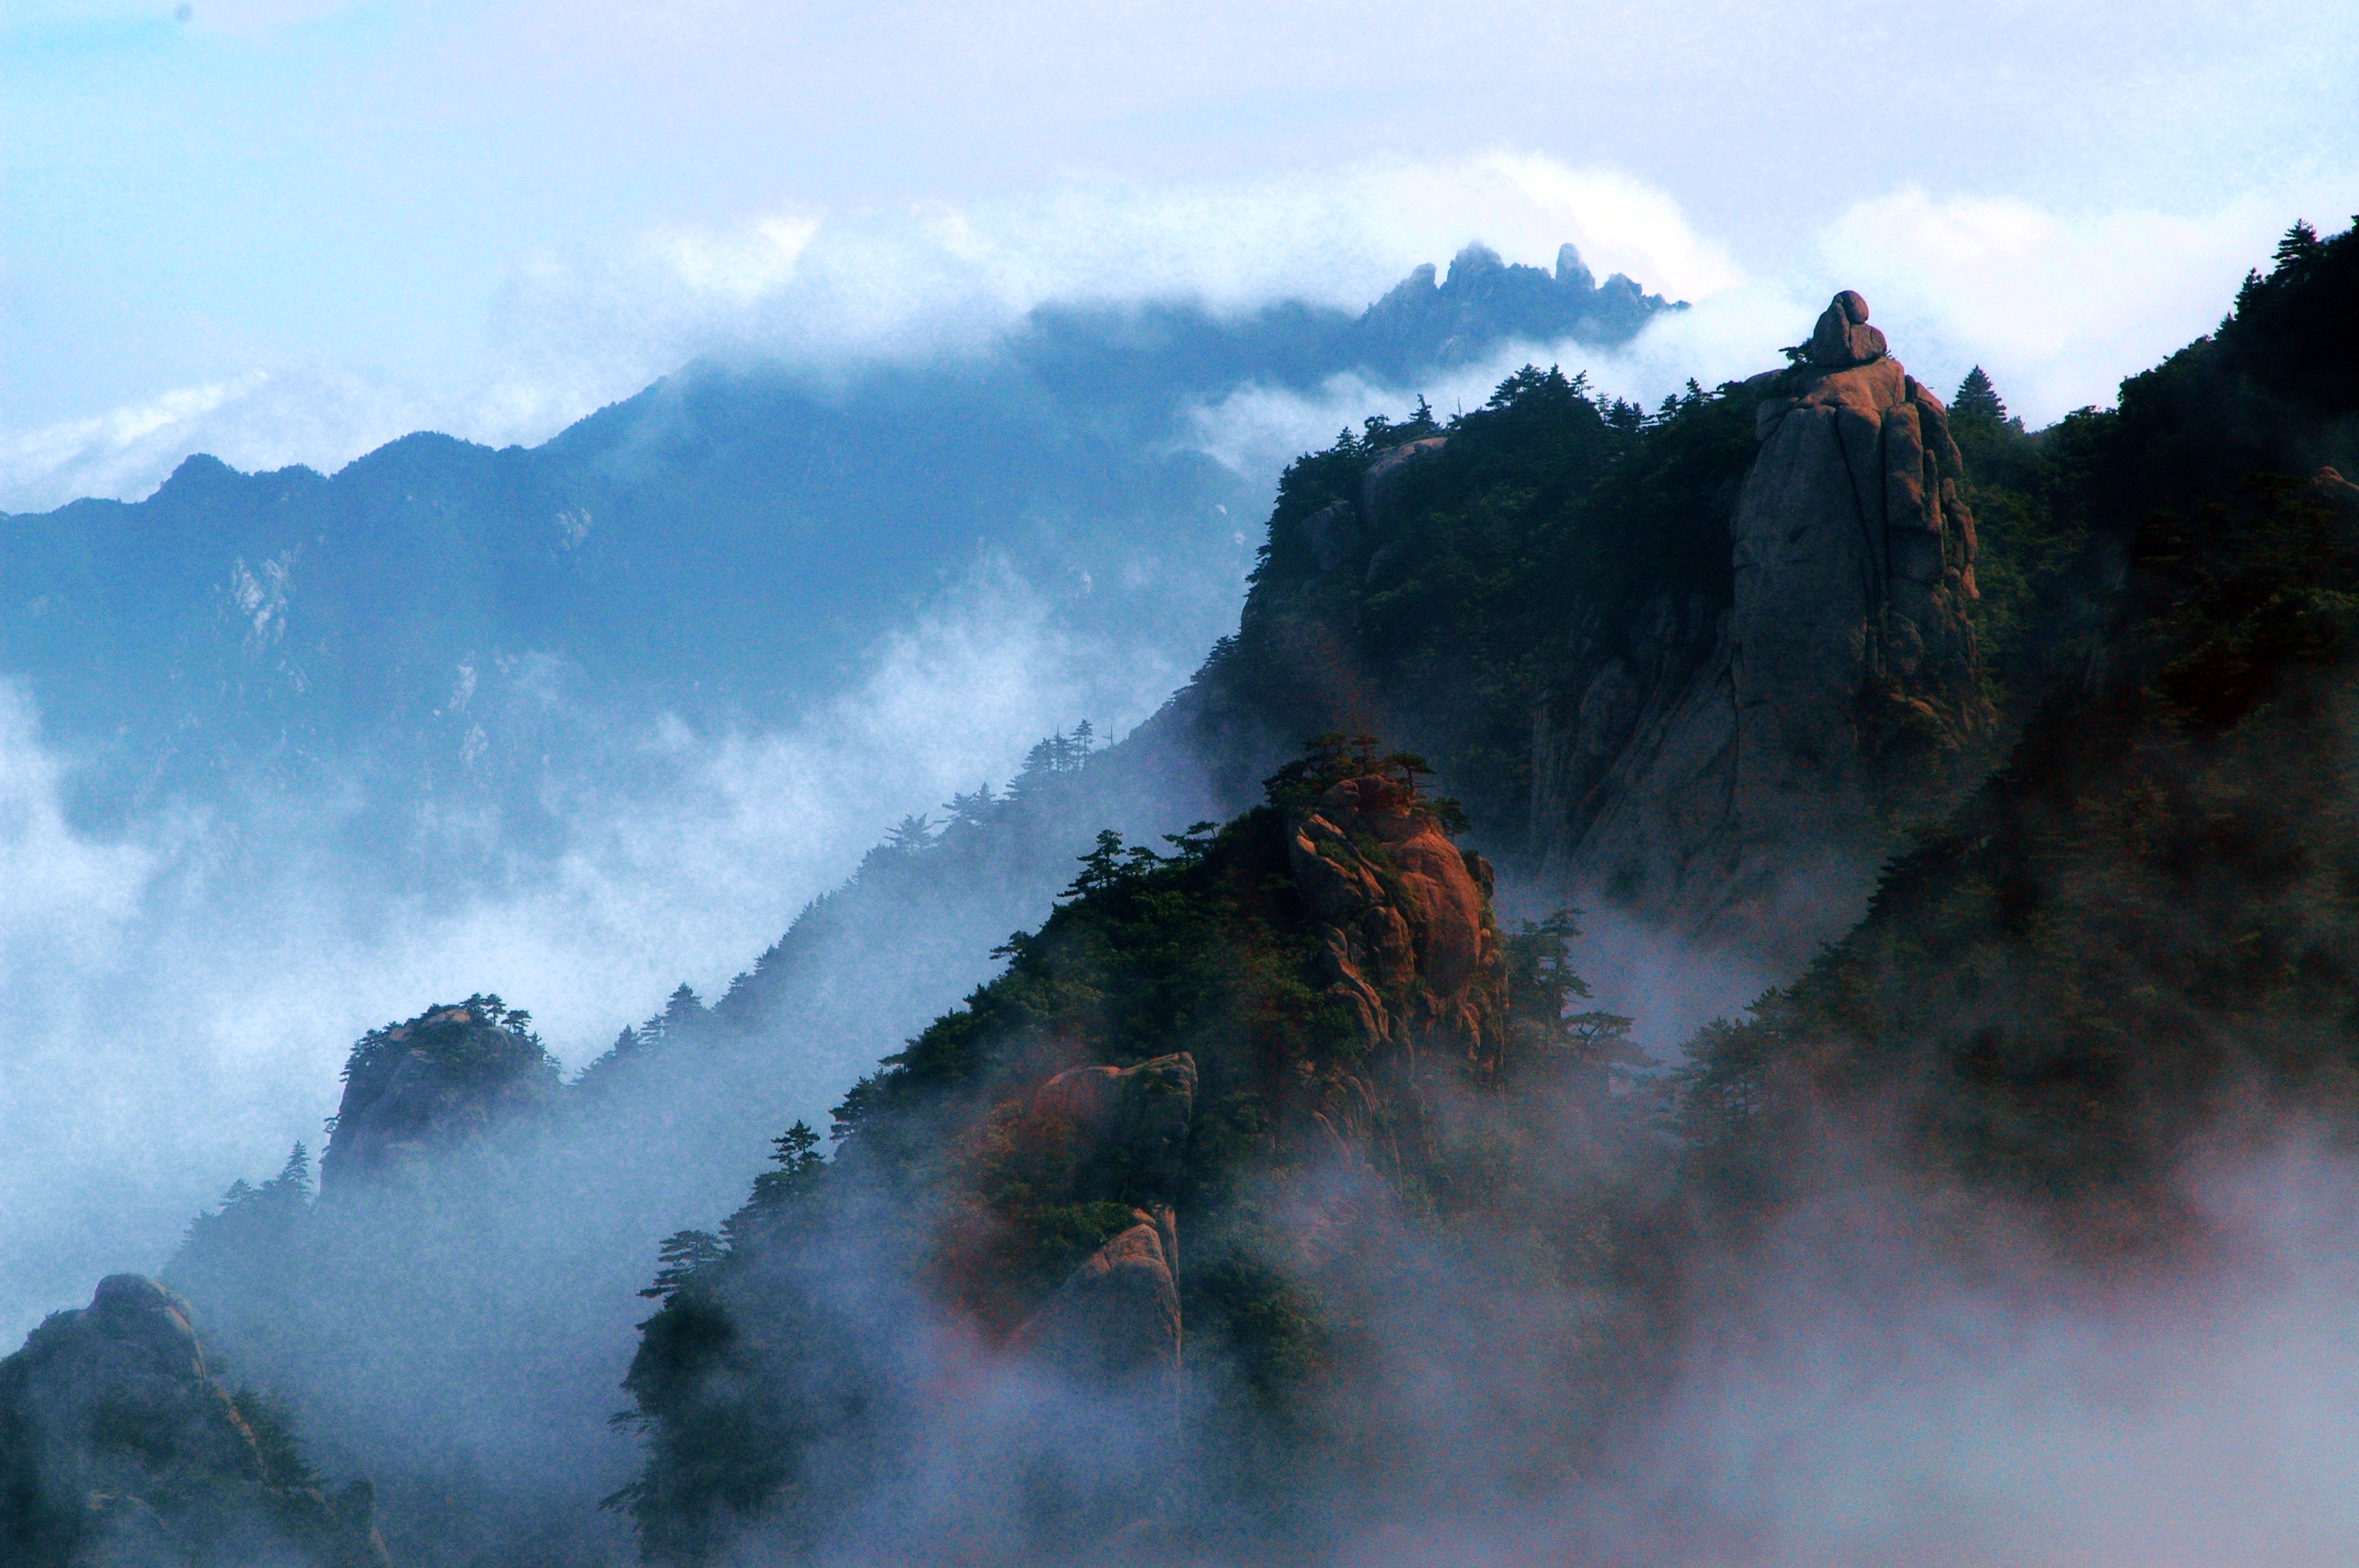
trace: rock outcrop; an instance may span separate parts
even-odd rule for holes
[[[1869,309],[1865,299],[1855,291],[1846,290],[1837,295],[1818,320],[1805,350],[1809,364],[1831,370],[1871,363],[1886,356],[1887,343],[1881,330],[1869,325]]]
[[[1299,525],[1319,573],[1331,573],[1359,557],[1370,529],[1378,524],[1407,477],[1411,466],[1445,449],[1450,438],[1437,434],[1407,441],[1387,449],[1371,461],[1362,480],[1357,499],[1335,502],[1307,516]]]
[[[1169,1195],[1183,1173],[1189,1130],[1199,1079],[1192,1054],[1183,1052],[1155,1058],[1126,1069],[1101,1064],[1078,1067],[1055,1075],[1034,1095],[1034,1114],[1059,1117],[1070,1121],[1082,1137],[1077,1153],[1082,1164],[1114,1184]]]
[[[409,1166],[419,1157],[461,1144],[496,1125],[551,1103],[560,1088],[560,1068],[529,1029],[527,1016],[507,1012],[495,999],[474,998],[465,1004],[432,1007],[408,1022],[373,1032],[355,1045],[346,1066],[344,1090],[321,1162],[322,1195],[364,1177]]]
[[[1413,1054],[1424,1042],[1441,1043],[1480,1064],[1497,1050],[1496,1005],[1504,991],[1503,960],[1488,911],[1493,872],[1482,856],[1458,848],[1408,784],[1377,773],[1335,784],[1292,827],[1288,857],[1297,886],[1317,922],[1325,948],[1330,996],[1350,1009],[1370,1045],[1397,1045]]]
[[[1628,654],[1599,668],[1569,713],[1536,719],[1534,812],[1549,878],[1697,934],[1799,959],[1857,917],[1886,851],[1891,814],[1991,725],[1967,604],[1974,598],[1975,523],[1957,492],[1962,464],[1942,403],[1893,359],[1861,296],[1836,295],[1788,370],[1756,378],[1758,456],[1735,503],[1731,526],[1734,601],[1714,626],[1696,605],[1658,602]]]
[[[1382,516],[1386,506],[1406,478],[1409,469],[1420,460],[1440,453],[1448,445],[1447,436],[1436,435],[1407,441],[1388,449],[1370,462],[1362,481],[1359,502],[1362,516],[1373,522]]]
[[[360,1481],[332,1500],[260,1444],[247,1416],[211,1376],[186,1303],[152,1279],[119,1274],[101,1281],[90,1307],[51,1314],[0,1368],[0,1561],[27,1568],[159,1568],[163,1564],[285,1564],[308,1568],[385,1568],[387,1554],[373,1523],[374,1492]]]
[[[1176,1400],[1183,1366],[1183,1340],[1175,1221],[1169,1207],[1152,1213],[1134,1208],[1133,1224],[1112,1238],[1071,1274],[1020,1329],[1012,1343],[1041,1363],[1103,1395],[1131,1393]]]

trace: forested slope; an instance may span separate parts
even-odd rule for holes
[[[1940,1169],[2060,1199],[2107,1193],[2136,1210],[2197,1131],[2240,1109],[2276,1126],[2291,1117],[2345,1118],[2359,1055],[2359,715],[2352,666],[2359,624],[2359,492],[2337,472],[2359,462],[2359,232],[2322,241],[2298,228],[2218,332],[2123,385],[2121,404],[2027,440],[1994,425],[1983,434],[2013,505],[2079,557],[2069,580],[2099,586],[2104,594],[2020,634],[2024,667],[2062,675],[1995,778],[1889,872],[1863,926],[1743,1023],[1704,1042],[1697,1123],[1751,1159],[1776,1145],[1783,1115],[1825,1095],[1897,1107],[1901,1143]]]
[[[1289,470],[1244,622],[1160,717],[1114,748],[1058,736],[1008,794],[961,795],[944,829],[913,819],[711,1009],[684,993],[577,1084],[556,1085],[526,1021],[491,997],[429,1011],[356,1046],[329,1194],[310,1206],[292,1174],[200,1224],[176,1268],[249,1368],[283,1371],[340,1475],[430,1439],[462,1457],[387,1486],[384,1535],[429,1561],[585,1559],[612,1546],[583,1513],[595,1473],[654,1558],[1324,1562],[1370,1541],[1538,1509],[1569,1551],[1603,1476],[1643,1447],[1696,1348],[1736,1323],[1746,1291],[1791,1264],[1790,1224],[1921,1226],[1992,1268],[2043,1256],[2020,1288],[2067,1294],[2122,1262],[2167,1272],[2202,1250],[2183,1174],[2190,1157],[2297,1135],[2347,1141],[2359,1072],[2359,718],[2353,695],[2359,556],[2359,235],[2294,232],[2216,333],[2125,384],[2120,405],[2027,433],[1979,374],[1947,406],[1893,365],[1855,297],[1838,297],[1790,368],[1642,412],[1535,369],[1457,419],[1373,423]],[[1838,669],[1834,700],[1874,841],[1899,849],[1854,931],[1673,1063],[1636,1060],[1620,1021],[1582,1002],[1573,922],[1501,917],[1508,876],[1545,892],[1549,714],[1623,663],[1633,684],[1708,694],[1735,640],[1745,530],[1767,516],[1758,453],[1832,438],[1874,456],[1879,511],[1836,492],[1831,514],[1917,573],[1839,606],[1877,656]],[[626,1387],[643,1448],[633,1474],[582,1419],[631,1356],[626,1291],[659,1261]],[[834,1157],[780,1084],[795,1061],[886,1060],[836,1102]],[[679,1229],[745,1177],[766,1140],[777,1158],[718,1229]],[[1971,660],[1922,658],[1925,625],[1964,627]],[[1640,1533],[1657,1546],[1693,1520],[1672,1510]],[[1914,621],[1901,582],[1948,595]]]

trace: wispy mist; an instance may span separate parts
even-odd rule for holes
[[[1182,655],[1060,633],[1038,591],[987,560],[940,605],[866,652],[864,673],[842,697],[769,728],[704,733],[673,718],[611,731],[612,754],[560,758],[544,786],[568,830],[549,857],[493,849],[468,819],[420,822],[407,851],[452,871],[419,892],[344,857],[336,789],[293,811],[284,799],[144,816],[103,838],[75,830],[61,803],[71,763],[43,744],[31,706],[12,688],[0,709],[0,858],[11,892],[0,908],[0,1004],[13,1022],[0,1084],[9,1133],[0,1150],[0,1186],[13,1195],[0,1225],[0,1333],[16,1336],[107,1271],[156,1267],[188,1218],[236,1178],[265,1173],[298,1138],[316,1143],[346,1049],[361,1032],[434,1000],[493,990],[533,1010],[554,1051],[578,1067],[684,980],[714,996],[902,815],[931,813],[952,794],[1011,777],[1031,741],[1088,717],[1103,730],[1136,721],[1185,676]]]

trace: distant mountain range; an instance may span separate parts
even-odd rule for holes
[[[2298,226],[2220,330],[2124,384],[2120,407],[2027,433],[1978,372],[1949,403],[1906,374],[1855,294],[1837,295],[1794,362],[1644,412],[1553,373],[1518,373],[1481,410],[1366,424],[1288,468],[1238,625],[1159,715],[1113,748],[1058,736],[1004,795],[962,795],[945,829],[907,822],[709,1009],[686,989],[571,1084],[501,998],[442,1001],[353,1045],[315,1199],[307,1150],[196,1222],[159,1282],[114,1274],[0,1367],[0,1545],[32,1563],[190,1559],[265,1540],[293,1563],[663,1562],[1328,1563],[1523,1558],[1744,1562],[1784,1473],[1699,1489],[1683,1401],[1767,1403],[1794,1445],[1859,1418],[1932,1459],[1842,1470],[1876,1526],[2054,1533],[2056,1484],[2084,1474],[2048,1418],[2059,1410],[2178,1450],[2318,1451],[2313,1368],[2284,1357],[2282,1433],[2225,1418],[2207,1369],[2289,1320],[2272,1294],[2341,1234],[2240,1229],[2284,1195],[2265,1186],[2206,1211],[2188,1169],[2284,1141],[2306,1204],[2359,1128],[2359,230],[2324,241]],[[1778,986],[1649,1062],[1575,976],[1591,949],[1538,899],[1563,896],[1689,937],[1697,966],[1721,943],[1787,947]],[[1963,1303],[1978,1359],[2024,1379],[1973,1444],[1943,1425]],[[2125,1355],[2109,1330],[2190,1314],[2183,1355]],[[824,1139],[800,1104],[818,1063],[844,1083]],[[2134,1390],[2135,1408],[2063,1383],[2059,1364]],[[1926,1476],[1988,1487],[1969,1520]],[[714,1228],[692,1228],[724,1182],[748,1196]],[[1988,1460],[2026,1433],[2037,1482]],[[1838,883],[1826,853],[1886,859]]]
[[[177,796],[214,799],[239,786],[359,780],[370,833],[426,800],[499,807],[511,840],[530,842],[546,771],[596,751],[603,722],[669,711],[691,722],[759,722],[839,687],[853,657],[984,557],[1003,561],[1053,601],[1060,627],[1186,663],[1234,612],[1266,491],[1197,450],[1190,414],[1245,385],[1310,392],[1345,372],[1393,387],[1517,340],[1624,343],[1669,304],[1619,275],[1599,285],[1568,245],[1551,272],[1506,263],[1479,245],[1461,253],[1441,279],[1426,265],[1359,315],[1288,302],[1227,319],[1189,303],[1042,307],[984,352],[920,365],[881,363],[828,377],[755,364],[695,363],[532,449],[490,449],[428,432],[397,440],[328,477],[301,467],[249,475],[194,455],[145,502],[81,501],[46,514],[0,517],[0,673],[29,687],[51,740],[87,762],[82,806],[100,816]]]

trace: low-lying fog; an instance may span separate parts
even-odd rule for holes
[[[101,1274],[160,1267],[188,1219],[236,1178],[269,1175],[297,1139],[318,1150],[346,1051],[362,1031],[481,990],[529,1009],[552,1051],[576,1070],[685,980],[710,1000],[906,814],[934,814],[951,795],[1010,778],[1032,742],[1088,719],[1103,735],[1129,728],[1184,679],[1199,649],[1142,645],[1111,648],[1055,631],[1042,597],[1002,570],[984,569],[918,620],[878,643],[848,695],[767,727],[712,735],[668,720],[630,731],[619,754],[567,759],[554,776],[570,837],[555,855],[508,853],[475,821],[420,825],[426,856],[442,860],[436,894],[381,894],[390,880],[332,848],[336,797],[163,812],[102,838],[77,830],[62,804],[73,761],[44,743],[38,714],[20,686],[0,686],[0,987],[11,1044],[0,1059],[0,1336],[12,1346],[45,1312],[82,1303]],[[832,1080],[809,1087],[815,1114],[846,1086]]]

